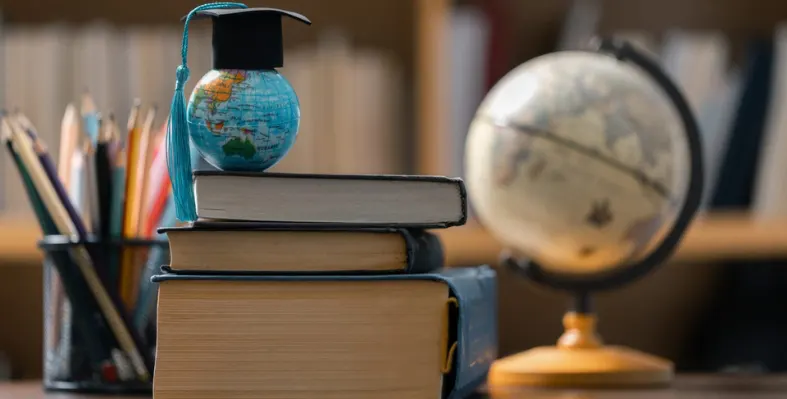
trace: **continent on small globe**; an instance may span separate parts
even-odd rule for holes
[[[274,70],[213,70],[206,74],[198,83],[192,93],[187,110],[187,116],[192,143],[206,161],[220,170],[235,170],[262,171],[274,166],[293,146],[297,136],[300,118],[299,101],[288,80]]]
[[[205,123],[208,129],[215,134],[219,135],[223,133],[224,124],[226,124],[222,121],[220,122],[214,121],[205,121]]]
[[[564,273],[592,273],[618,267],[642,258],[669,231],[688,192],[689,147],[682,120],[671,100],[655,80],[637,66],[605,54],[580,51],[566,51],[541,56],[523,64],[511,71],[492,88],[480,106],[470,128],[466,144],[466,177],[470,203],[481,221],[502,243],[533,259],[547,269]]]
[[[253,143],[249,140],[236,137],[233,137],[222,146],[225,155],[229,157],[232,156],[238,156],[242,157],[246,159],[252,159],[257,151]]]
[[[232,96],[233,87],[246,79],[247,71],[237,70],[225,70],[219,71],[219,75],[214,79],[207,82],[204,86],[200,86],[195,89],[194,96],[195,106],[199,106],[202,102],[206,102],[208,107],[211,111],[215,111],[216,107],[223,102],[229,101]]]

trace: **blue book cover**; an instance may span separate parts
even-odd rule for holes
[[[419,274],[365,275],[181,275],[165,273],[151,277],[153,282],[165,284],[169,281],[281,281],[285,282],[300,281],[370,281],[393,280],[422,280],[442,282],[448,286],[450,299],[455,300],[455,311],[450,313],[448,327],[449,347],[446,352],[447,367],[443,374],[443,399],[456,399],[463,398],[473,393],[486,379],[491,364],[497,357],[497,284],[495,271],[488,266],[461,268],[447,268],[433,273]]]

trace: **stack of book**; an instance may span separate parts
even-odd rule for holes
[[[170,244],[171,262],[152,280],[159,283],[156,368],[154,375],[155,398],[356,398],[456,398],[472,392],[484,379],[497,354],[496,275],[488,266],[443,269],[443,251],[439,238],[426,229],[447,228],[465,223],[467,211],[463,181],[444,177],[384,175],[318,175],[271,173],[236,173],[197,171],[194,178],[198,220],[187,226],[165,229]]]

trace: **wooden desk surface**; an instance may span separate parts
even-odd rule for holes
[[[610,390],[587,391],[571,390],[522,390],[475,395],[472,399],[705,399],[787,399],[787,374],[762,376],[763,377],[707,375],[679,376],[671,387],[662,389],[614,391]],[[145,399],[145,396],[105,396],[75,395],[59,393],[44,393],[38,380],[28,382],[0,383],[0,399]]]

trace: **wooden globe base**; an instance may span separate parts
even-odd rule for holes
[[[539,347],[498,360],[491,367],[488,380],[489,388],[520,386],[590,388],[625,388],[650,387],[669,384],[674,374],[674,367],[671,361],[627,348],[603,345],[595,330],[596,318],[590,314],[567,313],[563,320],[565,331],[558,341],[557,346],[549,347]]]

